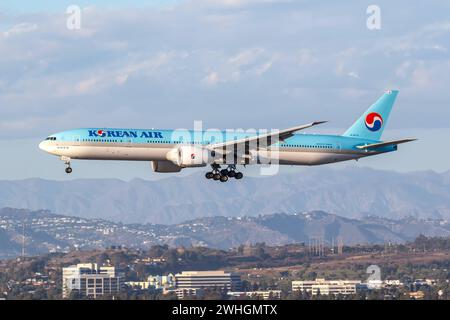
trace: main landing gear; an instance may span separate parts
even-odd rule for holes
[[[219,180],[222,182],[226,182],[230,178],[234,178],[238,180],[242,179],[244,175],[240,172],[236,172],[236,166],[234,165],[230,165],[225,169],[221,169],[220,165],[216,164],[212,164],[211,167],[212,167],[212,171],[206,173],[205,176],[208,179]]]
[[[65,171],[67,174],[71,174],[73,170],[72,169],[70,164],[70,160],[72,160],[68,157],[63,156],[62,155],[61,160],[64,161],[66,166]]]

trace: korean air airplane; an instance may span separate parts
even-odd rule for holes
[[[211,170],[206,173],[206,178],[225,182],[230,178],[242,179],[243,174],[236,169],[236,165],[263,164],[300,165],[319,165],[350,160],[396,151],[399,144],[417,140],[409,139],[382,141],[381,137],[397,95],[399,91],[387,91],[342,135],[297,134],[298,132],[325,122],[319,121],[282,130],[267,132],[246,132],[178,130],[133,129],[95,128],[78,129],[53,134],[40,143],[39,148],[60,158],[66,165],[65,173],[72,173],[71,160],[77,159],[94,160],[115,160],[150,161],[154,171],[159,173],[178,172],[185,168],[210,166]]]

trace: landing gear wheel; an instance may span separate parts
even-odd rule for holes
[[[228,176],[227,175],[223,175],[220,177],[220,181],[223,182],[229,181],[228,180]]]
[[[206,179],[212,179],[214,175],[213,172],[207,172],[205,175]]]
[[[235,177],[236,173],[234,170],[232,170],[228,172],[228,177],[232,178]]]
[[[229,172],[229,170],[227,169],[222,169],[220,172],[222,176],[227,176]]]
[[[64,161],[66,167],[65,172],[68,174],[72,173],[71,162],[71,158],[66,156],[61,156],[60,160]]]
[[[215,173],[213,176],[213,180],[220,180],[221,176],[219,173]]]
[[[238,180],[243,178],[243,174],[240,172],[238,172],[235,174],[235,178],[238,179]]]

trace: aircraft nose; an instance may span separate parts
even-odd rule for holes
[[[42,141],[39,145],[39,148],[44,151],[47,151],[47,146],[46,141]]]

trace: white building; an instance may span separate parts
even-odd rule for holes
[[[175,287],[175,277],[172,273],[167,275],[150,275],[147,280],[148,281],[140,281],[138,282],[134,281],[126,282],[126,286],[127,285],[133,288],[148,289],[154,289],[158,290],[161,289],[166,290],[171,289]]]
[[[173,274],[170,274],[166,275],[162,275],[164,276],[159,275],[153,276],[152,275],[148,277],[148,281],[150,286],[152,286],[156,289],[167,289],[175,287],[176,279],[174,275]]]
[[[63,269],[63,282],[62,284],[63,298],[68,298],[73,290],[77,290],[81,295],[94,298],[106,294],[110,294],[118,292],[122,289],[123,281],[124,277],[116,271],[116,267],[104,266],[99,267],[96,263],[85,263],[71,266]]]
[[[396,279],[392,280],[383,280],[385,281],[379,280],[370,280],[366,283],[365,284],[367,287],[367,289],[374,290],[381,289],[387,287],[392,287],[403,286],[403,284],[400,280]]]
[[[437,284],[437,280],[433,279],[418,279],[414,281],[413,284],[419,286],[433,286]]]
[[[245,298],[243,297],[255,298],[265,300],[280,300],[281,298],[281,290],[266,290],[264,291],[249,291],[245,292],[235,291],[231,291],[227,293],[229,296],[237,298]]]
[[[307,292],[316,295],[320,293],[320,295],[341,294],[343,295],[354,294],[356,293],[357,289],[361,284],[361,281],[351,280],[327,280],[318,278],[314,281],[292,281],[292,292]]]
[[[192,297],[200,297],[204,295],[204,291],[203,289],[195,288],[179,288],[175,289],[168,290],[164,293],[176,292],[175,293],[178,299],[188,299]]]
[[[190,289],[204,289],[208,288],[215,289],[213,288],[221,289],[229,291],[240,290],[241,284],[241,275],[233,273],[228,273],[224,271],[220,270],[221,271],[184,271],[181,273],[175,275],[176,283],[176,288],[179,289],[189,288]]]

